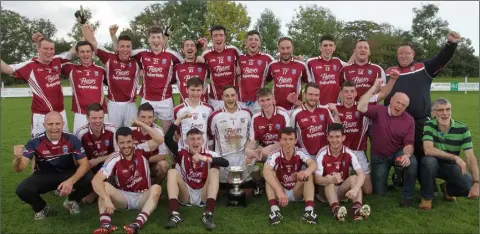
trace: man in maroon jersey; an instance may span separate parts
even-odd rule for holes
[[[287,37],[281,37],[278,42],[278,48],[280,55],[279,60],[271,62],[268,67],[265,81],[267,83],[273,80],[273,92],[275,97],[276,105],[282,107],[291,113],[295,107],[295,105],[300,105],[301,101],[297,101],[302,99],[301,91],[302,83],[307,83],[309,80],[309,73],[306,64],[293,58],[293,43],[291,39]]]
[[[328,125],[334,122],[340,122],[336,109],[329,106],[328,107],[319,105],[318,100],[319,102],[320,91],[319,87],[316,83],[310,82],[305,86],[305,94],[306,100],[301,106],[294,110],[291,116],[291,125],[296,131],[299,146],[306,149],[306,150],[314,160],[320,148],[327,145],[327,140],[326,133]],[[334,117],[332,114],[333,111]]]
[[[198,77],[204,82],[203,86],[204,92],[201,98],[201,102],[207,102],[207,86],[206,82],[209,72],[207,64],[198,62],[196,57],[197,49],[195,41],[190,39],[188,39],[183,41],[182,46],[182,52],[186,60],[182,63],[174,66],[174,73],[177,87],[179,91],[180,95],[180,102],[183,102],[188,96],[187,89],[187,81],[194,77]]]
[[[240,55],[237,64],[239,94],[239,103],[242,108],[247,108],[254,114],[260,111],[261,109],[260,105],[256,102],[257,98],[256,95],[258,90],[264,86],[265,80],[265,76],[268,65],[274,60],[273,57],[268,54],[262,53],[260,50],[261,43],[260,34],[257,30],[252,30],[247,33],[246,40],[246,45],[248,52],[246,55]]]
[[[132,43],[130,37],[127,35],[121,35],[118,39],[117,51],[113,53],[98,45],[93,30],[89,24],[83,24],[81,28],[84,37],[94,48],[96,54],[105,66],[106,74],[106,79],[108,87],[108,100],[107,107],[109,115],[109,121],[118,128],[122,126],[129,126],[133,118],[135,118],[137,108],[135,103],[138,83],[138,75],[140,68],[136,61],[132,58],[130,56],[132,49]]]
[[[370,51],[369,43],[366,40],[362,39],[357,41],[354,51],[354,62],[350,64],[343,67],[340,72],[340,82],[342,83],[347,80],[351,80],[356,84],[356,88],[358,93],[356,101],[359,101],[359,98],[368,91],[368,90],[374,83],[376,79],[380,78],[383,80],[382,87],[386,85],[386,78],[384,70],[380,66],[369,61]]]
[[[290,201],[300,201],[305,200],[305,211],[301,219],[303,221],[310,224],[316,224],[316,215],[314,211],[314,185],[313,174],[317,167],[316,163],[304,149],[295,147],[297,139],[294,128],[289,127],[285,127],[280,134],[280,140],[281,148],[272,152],[269,156],[265,164],[263,171],[266,182],[266,192],[271,211],[269,218],[270,224],[279,224],[282,217],[279,206],[286,207]],[[308,168],[303,169],[304,165]]]
[[[148,160],[153,181],[154,184],[158,184],[160,185],[166,176],[169,167],[169,163],[166,159],[169,154],[165,145],[166,144],[161,144],[157,149],[146,152],[143,153],[143,156]],[[154,123],[154,107],[149,103],[144,103],[139,106],[137,115],[137,119],[141,122],[154,129],[162,136],[164,136],[162,129]],[[142,128],[136,127],[131,127],[135,145],[141,144],[146,142],[152,139],[151,135],[146,131]]]
[[[1,59],[1,72],[13,76],[18,79],[22,79],[28,82],[33,95],[31,107],[31,135],[32,137],[46,130],[43,125],[46,114],[52,111],[59,112],[62,116],[65,123],[63,131],[68,132],[68,123],[66,114],[64,107],[63,93],[60,80],[60,74],[63,65],[75,56],[75,49],[73,48],[69,51],[55,56],[55,47],[54,42],[50,39],[45,37],[40,33],[35,33],[32,37],[32,41],[37,44],[38,57],[35,57],[28,61],[16,64],[8,65]]]
[[[347,213],[347,209],[343,206],[339,206],[339,200],[349,199],[353,202],[352,206],[353,220],[365,220],[370,214],[370,206],[362,204],[362,192],[361,188],[365,179],[365,174],[353,151],[342,144],[345,139],[343,126],[337,122],[328,126],[327,134],[329,144],[320,150],[317,156],[317,169],[315,173],[315,183],[320,185],[320,194],[328,200],[331,209],[334,216],[339,221],[343,222]],[[356,175],[350,175],[350,167],[355,171]]]
[[[213,43],[213,48],[203,52],[202,56],[207,64],[210,71],[210,77],[209,104],[216,110],[222,108],[224,104],[222,98],[222,87],[229,85],[236,86],[236,70],[235,68],[238,58],[242,53],[239,49],[233,46],[225,46],[226,30],[222,25],[211,26],[210,33]]]
[[[150,176],[150,172],[147,159],[142,154],[157,149],[164,140],[158,131],[143,123],[135,119],[133,124],[142,128],[150,135],[152,139],[141,144],[135,145],[132,130],[127,127],[120,127],[117,131],[115,136],[119,147],[119,151],[114,153],[104,164],[92,181],[93,189],[99,195],[98,203],[100,218],[100,228],[95,229],[94,234],[109,233],[117,229],[116,226],[112,225],[110,217],[116,209],[141,209],[134,222],[128,225],[123,226],[125,232],[130,234],[137,233],[148,219],[149,215],[155,210],[161,193],[161,189],[160,185],[151,185]],[[114,185],[107,181],[112,177]]]
[[[351,81],[345,81],[342,85],[341,92],[342,102],[335,105],[340,119],[340,120],[343,125],[346,138],[343,144],[354,152],[362,168],[366,175],[365,182],[362,189],[365,194],[371,194],[372,192],[369,163],[365,153],[367,148],[367,133],[369,126],[369,122],[368,118],[364,117],[362,113],[357,110],[357,102],[355,101],[357,94],[355,84]],[[398,71],[392,71],[390,75],[392,77],[384,88],[371,98],[370,103],[375,105],[383,100],[391,91],[398,77]],[[379,89],[383,80],[377,79],[372,87]]]
[[[87,106],[92,103],[98,103],[104,107],[104,120],[108,123],[106,111],[107,111],[106,104],[104,97],[103,85],[105,80],[105,70],[101,67],[94,64],[92,59],[93,55],[93,46],[86,41],[80,41],[76,44],[75,49],[77,54],[80,59],[80,64],[66,63],[62,68],[62,74],[69,79],[72,90],[72,112],[74,112],[74,119],[73,132],[75,132],[82,126],[88,122],[86,112]]]
[[[184,221],[179,212],[179,202],[188,206],[195,205],[201,207],[205,206],[205,211],[202,217],[202,222],[205,226],[207,230],[213,230],[216,226],[212,219],[219,187],[219,172],[218,167],[229,167],[229,161],[222,157],[215,152],[205,149],[205,144],[204,133],[197,128],[190,129],[186,134],[186,147],[179,149],[178,144],[174,139],[174,134],[177,130],[182,120],[193,117],[191,113],[184,113],[176,119],[167,132],[165,138],[165,142],[171,152],[175,155],[174,168],[168,171],[167,185],[169,202],[168,203],[168,210],[169,216],[164,228],[175,228],[179,223]]]

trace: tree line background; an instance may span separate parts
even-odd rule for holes
[[[283,35],[281,31],[281,20],[269,9],[265,9],[257,21],[253,23],[247,13],[246,6],[232,1],[207,1],[189,0],[179,1],[171,0],[166,2],[151,4],[130,21],[129,27],[120,32],[132,36],[133,48],[148,47],[146,31],[154,24],[164,26],[167,18],[171,18],[174,28],[174,32],[169,41],[168,46],[173,49],[179,51],[182,40],[189,38],[197,39],[201,37],[209,37],[209,27],[215,24],[224,25],[227,29],[227,43],[234,45],[245,51],[244,40],[247,30],[256,29],[262,34],[262,50],[274,56],[277,52],[277,39],[282,36],[290,36],[294,42],[294,54],[312,57],[319,55],[319,39],[322,35],[329,34],[336,38],[337,44],[335,55],[346,62],[352,53],[355,41],[362,38],[369,40],[371,52],[371,61],[385,68],[397,64],[396,51],[398,44],[407,41],[414,45],[417,62],[435,56],[446,41],[446,36],[449,30],[449,23],[438,16],[439,7],[434,4],[423,5],[419,8],[413,8],[414,16],[411,29],[407,31],[402,30],[390,24],[363,20],[344,22],[340,20],[327,8],[317,5],[304,5],[295,10],[295,15],[291,21],[287,23],[288,35]],[[0,8],[0,27],[2,58],[8,64],[21,62],[29,59],[37,54],[35,48],[31,42],[31,37],[34,32],[41,32],[48,37],[53,38],[57,30],[54,24],[48,19],[30,19],[12,11]],[[440,75],[444,77],[479,77],[479,57],[475,55],[471,40],[465,37],[458,45],[456,53],[451,61]],[[81,32],[78,25],[74,25],[66,38],[55,39],[56,54],[69,50],[71,46],[82,38]],[[2,80],[7,85],[24,82],[2,74]],[[100,21],[90,22],[95,30],[99,27]],[[87,18],[91,19],[91,10],[86,8]],[[104,47],[112,50],[112,43],[105,43]],[[102,64],[95,58],[96,64]]]

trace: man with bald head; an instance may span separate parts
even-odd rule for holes
[[[80,212],[78,202],[92,191],[91,181],[94,175],[89,170],[89,164],[80,140],[75,136],[62,131],[65,124],[61,114],[57,112],[49,112],[45,117],[44,125],[45,131],[28,141],[27,145],[14,145],[14,156],[13,167],[16,172],[22,172],[26,167],[31,159],[35,157],[34,173],[22,181],[16,189],[16,193],[21,200],[32,206],[35,213],[34,220],[41,220],[52,214],[52,211],[40,195],[55,190],[62,196],[68,196],[63,204],[70,214],[76,214]]]
[[[414,189],[417,176],[417,161],[413,154],[413,150],[415,126],[414,119],[405,111],[409,104],[409,97],[404,93],[398,92],[393,95],[389,106],[375,105],[368,105],[370,99],[376,90],[376,86],[372,86],[360,99],[357,109],[367,117],[372,120],[371,133],[371,148],[370,152],[371,168],[371,176],[373,188],[373,192],[377,194],[384,194],[387,190],[387,180],[391,166],[392,167],[396,161],[403,167],[402,194],[402,198],[400,204],[401,207],[410,207],[412,204]]]

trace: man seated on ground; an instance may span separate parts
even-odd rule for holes
[[[334,216],[339,221],[344,221],[347,214],[347,209],[343,206],[339,206],[339,200],[349,199],[353,202],[352,206],[353,220],[361,220],[370,216],[370,206],[362,204],[362,189],[365,179],[365,174],[354,152],[349,148],[343,145],[346,138],[342,124],[334,123],[328,126],[327,133],[328,145],[321,149],[317,156],[317,169],[315,173],[315,183],[319,185],[321,189],[320,194],[328,200],[331,209]],[[350,168],[356,171],[356,175],[349,175]]]
[[[457,196],[468,196],[468,198],[477,198],[479,195],[479,172],[477,159],[474,153],[471,138],[471,134],[466,124],[455,120],[451,118],[452,104],[445,98],[439,98],[432,104],[432,115],[434,118],[426,122],[424,129],[423,142],[425,154],[421,159],[420,168],[420,173],[421,181],[427,181],[421,184],[421,190],[422,200],[418,208],[425,210],[432,210],[432,199],[436,196],[434,195],[433,180],[438,177],[446,181],[440,187],[446,200],[455,201]],[[460,150],[464,151],[466,158],[466,164],[460,156]],[[471,174],[466,172],[467,166]]]
[[[207,230],[212,230],[216,226],[212,219],[219,187],[219,171],[217,167],[228,167],[229,163],[227,159],[221,157],[215,152],[205,149],[204,136],[203,132],[197,128],[193,128],[187,131],[185,143],[187,147],[179,149],[177,142],[174,139],[174,134],[182,120],[193,117],[191,113],[184,113],[175,120],[168,130],[165,137],[165,142],[170,150],[175,156],[176,168],[168,170],[167,183],[167,188],[169,200],[168,205],[169,218],[164,228],[172,228],[176,227],[178,223],[185,221],[179,214],[179,202],[188,206],[195,205],[201,207],[205,206],[205,211],[203,214],[202,221]]]
[[[316,163],[304,149],[295,147],[297,140],[294,128],[286,127],[280,132],[280,140],[281,148],[276,150],[271,153],[266,162],[263,169],[263,174],[266,181],[266,192],[271,211],[269,218],[271,224],[279,224],[283,217],[280,212],[278,205],[282,207],[286,207],[289,201],[300,201],[305,200],[305,212],[301,219],[303,221],[310,224],[316,224],[316,215],[314,211],[314,187],[313,174],[317,167]],[[306,169],[302,170],[302,166],[308,166]]]
[[[137,233],[142,227],[147,220],[149,215],[155,210],[161,193],[161,186],[156,184],[151,185],[150,172],[147,159],[142,154],[157,149],[159,145],[163,143],[164,139],[162,135],[155,129],[135,119],[133,122],[134,126],[139,126],[150,135],[152,139],[140,144],[135,145],[132,130],[128,127],[120,127],[116,133],[116,140],[118,144],[119,150],[112,155],[96,175],[92,181],[93,189],[99,195],[98,205],[100,216],[100,228],[95,229],[94,234],[109,233],[117,229],[117,226],[112,225],[110,216],[118,209],[141,209],[134,222],[123,227],[126,233]],[[114,184],[109,183],[108,181],[114,181]]]
[[[400,162],[403,169],[403,180],[402,199],[400,203],[400,207],[411,207],[417,175],[417,162],[416,157],[412,157],[413,151],[414,135],[415,127],[413,119],[405,110],[409,104],[409,98],[405,93],[398,92],[393,96],[389,106],[377,105],[368,105],[369,101],[372,97],[377,88],[373,85],[360,99],[356,110],[361,112],[372,121],[371,130],[371,173],[373,192],[376,194],[383,194],[387,192],[387,180],[390,169],[396,161]]]
[[[110,157],[112,153],[118,150],[118,147],[115,140],[115,135],[116,129],[113,124],[108,123],[104,123],[104,119],[105,115],[103,106],[99,103],[92,103],[86,107],[86,114],[88,123],[78,128],[75,134],[82,144],[87,156],[89,167],[93,173],[97,173],[103,165],[105,161]],[[97,199],[97,194],[92,191],[89,195],[83,198],[81,202],[88,204],[92,203]]]
[[[34,173],[22,181],[17,187],[16,192],[20,199],[30,205],[33,209],[35,213],[34,220],[42,220],[54,213],[52,209],[45,202],[40,195],[55,190],[59,191],[60,196],[68,196],[63,204],[70,214],[75,214],[80,213],[78,202],[92,191],[91,182],[93,176],[89,169],[88,161],[85,156],[85,152],[79,139],[73,135],[63,132],[65,122],[64,121],[61,114],[57,112],[50,112],[45,115],[45,120],[43,124],[46,132],[37,134],[36,137],[29,140],[26,146],[22,145],[18,145],[14,146],[14,152],[13,169],[17,172],[22,172],[28,164],[29,161],[35,158]],[[78,166],[74,163],[76,159]]]

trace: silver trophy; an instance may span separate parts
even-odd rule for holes
[[[246,207],[247,205],[244,191],[240,187],[253,170],[255,164],[254,160],[253,163],[246,166],[232,166],[228,167],[228,183],[232,185],[234,189],[230,189],[228,196],[228,201],[227,206],[241,206]]]

